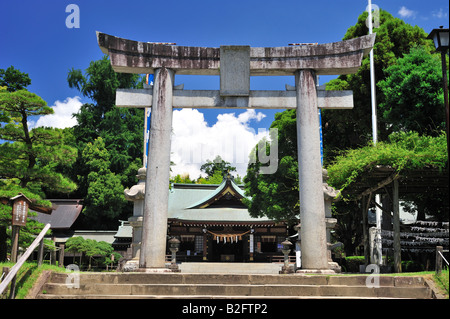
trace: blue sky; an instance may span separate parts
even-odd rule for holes
[[[297,0],[259,1],[231,0],[225,1],[207,0],[162,1],[72,0],[68,1],[56,0],[30,1],[0,1],[0,68],[14,67],[29,74],[32,82],[28,89],[42,97],[51,106],[70,109],[69,104],[73,102],[84,103],[89,101],[76,90],[69,88],[66,80],[68,72],[71,68],[86,70],[90,61],[101,59],[102,53],[97,44],[95,30],[125,38],[148,42],[175,42],[179,45],[216,47],[229,44],[269,47],[286,45],[293,42],[313,42],[324,43],[340,41],[348,28],[356,23],[358,17],[366,8],[368,0],[343,0],[337,1],[325,0],[307,1]],[[413,25],[418,25],[428,32],[440,25],[448,26],[448,0],[373,0],[374,4]],[[174,84],[185,83],[185,89],[219,89],[219,77],[177,76]],[[251,77],[251,89],[284,89],[284,83],[294,85],[294,77]],[[245,113],[246,125],[255,129],[269,127],[276,111],[266,111],[253,114]],[[80,28],[68,29],[65,24],[66,16],[66,6],[72,3],[77,4],[80,10]],[[218,121],[217,116],[228,111],[204,110],[203,115],[207,126],[212,126]],[[321,85],[330,79],[325,77],[320,79]],[[236,118],[246,111],[239,111],[234,113]]]

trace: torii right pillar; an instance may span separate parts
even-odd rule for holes
[[[326,232],[325,211],[323,193],[322,171],[320,147],[319,122],[316,85],[316,75],[314,70],[305,69],[296,71],[295,79],[296,81],[297,103],[296,115],[299,175],[300,217],[302,227],[300,231],[301,240],[302,262],[302,268],[306,269],[323,270],[329,269],[328,265]]]

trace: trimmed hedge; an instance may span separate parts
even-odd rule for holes
[[[364,265],[365,264],[365,260],[364,256],[348,256],[350,257],[345,257],[344,260],[342,267],[343,267],[342,271],[346,272],[350,272],[359,273],[360,271],[360,265]]]

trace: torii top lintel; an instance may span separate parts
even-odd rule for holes
[[[265,75],[293,75],[298,69],[312,69],[319,75],[334,75],[355,73],[361,65],[362,57],[369,53],[374,44],[376,34],[338,42],[308,46],[264,47],[248,47],[250,58],[250,76]],[[153,74],[155,69],[164,67],[172,69],[178,74],[207,75],[220,75],[221,48],[180,46],[133,41],[97,32],[97,39],[102,52],[109,55],[113,69],[117,72],[126,73]]]

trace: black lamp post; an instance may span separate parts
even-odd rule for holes
[[[446,125],[447,145],[448,155],[449,153],[449,111],[448,88],[447,72],[446,63],[446,54],[449,48],[449,28],[444,29],[441,25],[439,29],[433,29],[430,33],[427,38],[433,40],[436,48],[436,51],[441,52],[442,68],[443,79],[444,95],[444,100],[446,112]]]

